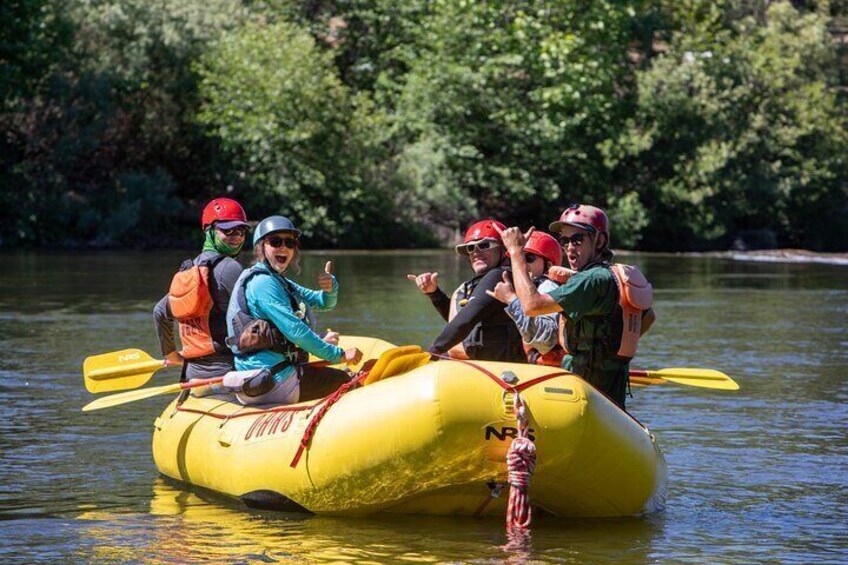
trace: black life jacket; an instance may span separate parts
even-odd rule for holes
[[[521,336],[514,322],[503,309],[499,308],[496,314],[477,323],[462,341],[466,353],[471,360],[481,360],[517,362],[526,362],[526,356],[523,349]],[[458,287],[454,293],[453,298],[457,313],[467,304],[469,299],[473,294],[480,281],[487,273],[483,273],[472,278]],[[503,267],[507,271],[511,270],[507,267]]]

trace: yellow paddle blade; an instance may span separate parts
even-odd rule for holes
[[[669,368],[655,371],[647,371],[648,378],[660,378],[670,382],[690,386],[722,390],[728,390],[732,391],[739,390],[739,385],[731,378],[722,372],[710,369],[684,368]]]
[[[136,388],[146,383],[154,373],[165,366],[164,361],[154,359],[144,351],[137,349],[127,349],[88,357],[84,361],[83,369],[85,386],[90,393],[108,392]]]
[[[82,408],[82,412],[97,410],[111,407],[155,396],[169,394],[177,393],[182,390],[181,383],[176,383],[162,386],[130,391],[99,398],[91,402]]]

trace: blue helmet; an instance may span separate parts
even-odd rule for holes
[[[257,225],[254,231],[253,238],[253,243],[254,247],[264,237],[272,233],[284,231],[295,233],[298,237],[302,234],[289,219],[283,216],[275,215],[262,219]]]

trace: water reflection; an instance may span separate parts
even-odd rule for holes
[[[329,563],[340,562],[361,564],[399,562],[435,563],[454,562],[490,563],[531,562],[569,563],[616,559],[620,562],[643,563],[650,561],[651,541],[662,528],[661,523],[642,519],[569,522],[544,515],[533,525],[531,545],[523,551],[505,549],[506,537],[502,520],[405,516],[352,519],[247,511],[238,503],[161,479],[154,483],[148,519],[140,520],[138,515],[95,511],[82,513],[80,532],[90,553],[83,555],[85,559],[127,561],[142,555],[159,555],[178,562],[296,562]],[[137,542],[134,546],[123,543],[128,531]],[[596,542],[604,537],[604,545]]]

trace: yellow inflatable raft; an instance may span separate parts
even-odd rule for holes
[[[155,422],[153,453],[157,467],[165,476],[242,499],[248,506],[339,515],[361,515],[379,512],[460,515],[504,514],[506,506],[506,453],[516,433],[515,392],[518,388],[529,414],[529,433],[537,448],[537,464],[530,482],[530,499],[534,507],[561,516],[599,517],[635,515],[661,508],[665,499],[666,463],[650,431],[582,380],[551,367],[491,362],[427,361],[429,355],[392,348],[391,344],[371,338],[346,338],[344,346],[358,345],[371,359],[382,355],[365,385],[328,400],[289,406],[243,407],[227,396],[189,397],[180,407],[174,401]]]

